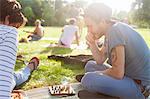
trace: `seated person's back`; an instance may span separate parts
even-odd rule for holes
[[[78,45],[78,26],[75,25],[75,21],[76,23],[75,19],[71,19],[69,22],[69,25],[65,25],[63,31],[63,32],[60,39],[59,44],[70,47],[70,46],[74,39],[75,36],[77,43]]]

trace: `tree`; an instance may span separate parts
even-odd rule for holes
[[[64,0],[17,0],[21,3],[23,11],[23,12],[27,18],[28,20],[28,24],[26,25],[34,25],[34,21],[37,19],[45,20],[45,22],[41,24],[48,26],[50,25],[57,26],[55,25],[60,26],[64,26],[62,25],[66,24],[66,19],[72,17],[76,17],[78,14],[78,8],[84,8],[82,7],[86,4],[86,0],[75,0],[74,2],[70,3],[68,1]],[[71,7],[71,5],[74,5],[74,7]]]
[[[27,6],[28,7],[25,7],[23,12],[24,12],[25,15],[28,19],[28,24],[31,24],[35,22],[33,20],[35,16],[31,7]]]
[[[118,11],[120,12],[116,13],[116,18],[120,20],[123,20],[128,17],[128,13],[125,11]]]
[[[26,17],[27,17],[28,21],[27,25],[34,25],[34,21],[37,19],[39,19],[43,16],[41,16],[42,10],[41,11],[42,7],[41,9],[42,3],[44,1],[38,0],[18,0],[22,6],[23,12]]]
[[[55,12],[52,6],[51,7],[51,2],[47,1],[44,1],[42,5],[43,5],[42,8],[43,8],[42,13],[42,17],[41,18],[46,21],[42,24],[47,25],[54,25],[56,22],[56,18],[53,16],[55,16]]]
[[[136,23],[139,27],[150,27],[150,12],[149,14],[150,8],[150,0],[137,0],[133,3],[132,8],[131,12],[130,10],[130,15],[132,22]]]

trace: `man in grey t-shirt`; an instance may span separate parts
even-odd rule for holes
[[[81,80],[81,84],[82,84],[84,88],[90,91],[97,92],[110,95],[119,97],[122,99],[143,99],[149,95],[148,91],[150,90],[149,85],[150,87],[150,51],[148,47],[142,37],[134,30],[128,25],[123,23],[119,22],[116,23],[111,20],[110,21],[111,13],[111,9],[107,6],[101,3],[94,3],[89,6],[85,11],[85,22],[88,28],[88,33],[86,39],[95,61],[90,61],[85,65],[85,69],[86,73],[85,74]],[[105,38],[105,42],[101,49],[98,48],[97,44],[97,40],[102,37],[103,35]],[[104,62],[108,59],[107,63]]]

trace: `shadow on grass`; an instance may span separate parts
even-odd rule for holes
[[[83,64],[78,63],[80,64],[76,63],[77,64],[67,64],[62,61],[61,63],[61,67],[65,68],[66,69],[75,70],[79,71],[77,70],[84,70],[84,68]]]
[[[69,48],[55,47],[47,47],[47,48],[40,52],[40,54],[44,54],[50,52],[51,52],[52,55],[63,54],[68,54],[72,52],[73,50]]]
[[[48,59],[50,59],[58,61],[64,62],[64,64],[77,65],[84,67],[89,60],[93,60],[93,56],[92,55],[88,55],[80,54],[78,55],[70,56],[66,56],[52,55],[48,56]]]

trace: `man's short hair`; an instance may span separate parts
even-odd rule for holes
[[[96,21],[97,22],[98,22],[102,19],[109,21],[111,19],[112,13],[112,9],[106,5],[102,3],[92,3],[94,4],[90,4],[85,10],[85,15],[83,16],[87,17],[91,18],[91,19]]]
[[[41,24],[41,22],[38,18],[35,22],[35,24]]]
[[[69,24],[75,24],[76,23],[76,19],[74,18],[70,18],[69,20]]]

